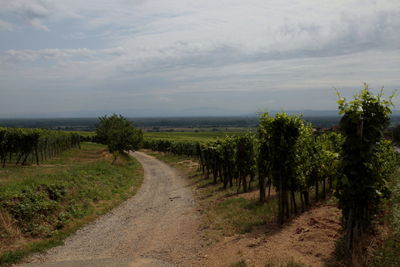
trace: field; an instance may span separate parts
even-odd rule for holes
[[[223,131],[240,131],[248,129],[254,129],[258,124],[258,116],[255,114],[248,116],[235,116],[213,117],[183,117],[137,118],[129,118],[135,126],[146,131],[165,131],[169,130],[184,131],[210,131],[214,130]],[[74,131],[94,131],[98,122],[98,118],[76,118],[20,119],[0,119],[0,126],[7,127],[34,128],[43,128],[55,130]],[[297,112],[292,112],[292,114],[300,114],[304,113],[304,118],[317,127],[331,127],[338,124],[339,118],[336,112],[327,112],[329,113],[319,112],[310,113],[299,111]],[[400,116],[398,114],[392,118],[393,124],[398,124]]]
[[[106,150],[104,145],[89,143],[82,143],[81,149],[70,149],[51,159],[46,161],[39,165],[23,166],[8,165],[0,171],[0,265],[15,261],[29,253],[40,251],[59,244],[67,236],[83,225],[91,221],[101,214],[103,214],[129,197],[135,194],[143,179],[143,172],[141,167],[134,158],[120,156],[115,165],[111,165],[112,157]]]
[[[255,132],[255,129],[238,128],[228,130],[222,129],[215,131],[205,129],[194,131],[193,129],[189,130],[175,129],[172,131],[143,131],[143,136],[146,140],[157,139],[162,139],[174,141],[196,141],[203,142],[208,140],[213,139],[224,137],[228,135],[230,136],[235,135],[242,135],[248,132]],[[72,133],[77,134],[83,137],[90,137],[95,136],[95,131],[65,131],[68,133]]]
[[[204,131],[200,132],[144,132],[144,136],[145,140],[160,139],[174,141],[183,141],[194,142],[192,141],[204,142],[209,140],[227,136],[228,135],[243,135],[246,131],[234,131],[230,132],[222,131]]]

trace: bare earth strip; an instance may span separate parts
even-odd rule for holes
[[[196,210],[193,196],[190,188],[186,181],[172,168],[152,157],[140,152],[131,153],[143,166],[145,173],[143,185],[137,194],[107,214],[99,218],[94,222],[81,229],[65,241],[65,245],[51,249],[47,253],[36,255],[30,258],[25,266],[171,266],[175,265],[184,266],[191,265],[198,260],[198,252],[201,248],[203,242],[198,229],[199,216]]]
[[[334,256],[335,244],[340,235],[341,226],[340,221],[340,211],[335,205],[321,204],[307,211],[282,227],[270,225],[259,227],[258,231],[254,231],[244,235],[238,235],[227,237],[204,252],[207,256],[199,264],[203,266],[230,266],[231,263],[243,260],[250,266],[286,266],[286,263],[293,262],[305,264],[305,266],[324,266],[332,260]]]

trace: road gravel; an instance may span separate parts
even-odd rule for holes
[[[95,221],[79,230],[73,235],[66,239],[65,244],[51,249],[45,253],[35,255],[28,259],[23,266],[172,266],[186,266],[193,265],[199,258],[198,252],[201,248],[202,241],[198,229],[199,216],[196,210],[193,194],[186,180],[174,169],[153,157],[141,152],[130,153],[143,165],[145,175],[143,184],[136,195],[108,213],[100,217]]]

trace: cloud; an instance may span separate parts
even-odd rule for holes
[[[0,32],[3,31],[12,31],[14,29],[14,25],[6,21],[0,20]]]
[[[0,33],[12,40],[18,40],[18,49],[16,44],[0,51],[0,74],[1,88],[18,88],[21,92],[30,90],[47,95],[43,88],[57,92],[65,90],[77,96],[95,95],[98,102],[122,98],[138,105],[161,103],[165,106],[184,102],[186,106],[221,102],[225,105],[247,105],[249,110],[261,107],[268,93],[274,94],[275,107],[280,107],[276,101],[290,92],[297,92],[308,89],[328,91],[335,87],[356,87],[364,82],[369,82],[378,87],[385,85],[392,87],[400,85],[397,75],[400,69],[400,2],[388,0],[342,0],[334,1],[300,0],[295,1],[273,0],[269,1],[257,0],[241,1],[237,0],[205,1],[161,0],[114,0],[71,0],[67,1],[33,0],[0,0],[0,28],[9,29],[11,24],[13,31]],[[326,105],[304,99],[305,107]],[[26,39],[12,35],[16,28],[27,35]],[[242,98],[248,99],[252,104],[245,104]]]
[[[96,50],[84,48],[80,49],[52,49],[30,50],[9,50],[5,52],[4,60],[10,62],[15,62],[27,60],[29,61],[42,60],[51,60],[74,59],[81,61],[85,59],[98,57],[109,56],[120,56],[124,54],[125,50],[119,46],[114,48],[104,49],[100,49]]]
[[[22,19],[27,22],[36,29],[40,30],[49,31],[49,28],[44,24],[42,20],[50,16],[52,12],[52,5],[49,1],[35,0],[15,0],[11,1],[5,0],[1,0],[0,3],[2,9],[1,13],[10,12],[15,14]]]

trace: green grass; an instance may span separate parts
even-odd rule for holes
[[[41,251],[61,243],[64,238],[86,223],[91,221],[136,193],[141,184],[143,177],[143,171],[140,164],[130,156],[121,156],[113,166],[112,157],[106,150],[104,146],[90,143],[83,143],[81,150],[75,149],[64,152],[59,156],[40,165],[22,167],[8,166],[0,172],[0,264],[12,263],[17,261],[29,253]]]
[[[74,133],[84,137],[91,137],[96,135],[97,134],[93,131],[66,131],[70,133]]]
[[[263,225],[268,222],[273,222],[276,217],[277,211],[276,199],[272,199],[266,203],[262,204],[256,199],[247,199],[240,197],[235,197],[224,200],[218,204],[212,212],[216,212],[214,218],[222,214],[222,218],[220,220],[215,222],[221,229],[226,227],[225,231],[227,234],[232,233],[244,233],[251,232],[255,226]]]
[[[9,164],[4,168],[0,168],[0,185],[13,182],[36,179],[46,174],[60,173],[61,171],[65,170],[71,166],[75,166],[86,165],[89,161],[98,160],[100,154],[105,150],[105,146],[93,143],[82,143],[81,149],[75,148],[65,151],[59,155],[41,163],[38,165],[22,166],[13,164]]]
[[[220,137],[224,137],[227,135],[241,135],[245,133],[244,131],[242,132],[236,132],[212,131],[209,131],[205,132],[145,132],[144,134],[144,138],[147,139],[163,139],[177,141],[196,141],[203,142]]]

